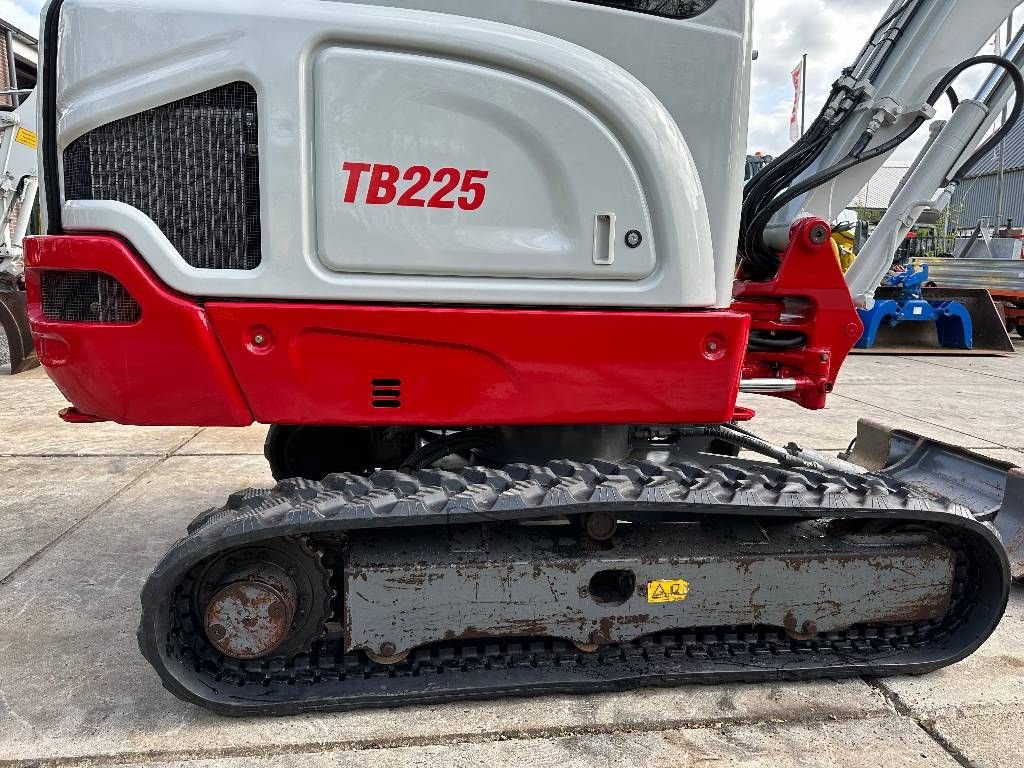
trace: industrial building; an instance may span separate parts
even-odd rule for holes
[[[1003,144],[978,163],[954,197],[950,209],[950,229],[960,231],[973,230],[980,220],[987,219],[991,226],[1002,225],[1011,220],[1015,226],[1024,223],[1024,124],[1019,124],[1008,136]]]
[[[30,89],[35,87],[38,55],[37,48],[37,40],[33,37],[4,20],[0,18],[0,91],[13,88]],[[12,96],[0,96],[0,104],[12,105]]]

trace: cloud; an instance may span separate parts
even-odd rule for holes
[[[889,0],[761,0],[754,3],[754,46],[760,57],[753,64],[751,108],[747,150],[776,155],[790,146],[789,121],[794,97],[790,74],[799,63],[802,54],[808,53],[807,105],[806,109],[808,125],[821,109],[833,83],[843,68],[852,64],[875,27],[891,4]],[[961,96],[972,95],[989,70],[985,67],[978,67],[968,71],[955,85]],[[916,156],[928,133],[922,129],[893,155],[894,159],[911,159]],[[939,117],[947,116],[946,104],[939,106]],[[950,68],[957,62],[949,61]]]
[[[43,0],[0,0],[0,18],[6,21],[30,35],[39,39],[39,15]]]
[[[751,117],[748,145],[750,150],[778,154],[789,146],[789,120],[793,96],[790,73],[799,64],[802,54],[808,54],[807,107],[807,123],[816,116],[840,71],[853,62],[872,30],[890,4],[888,0],[861,0],[855,3],[832,0],[792,0],[765,2],[754,3],[754,45],[760,56],[753,66]]]

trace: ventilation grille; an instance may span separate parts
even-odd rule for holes
[[[51,270],[42,272],[41,279],[42,309],[45,318],[52,321],[107,323],[133,323],[139,320],[141,313],[138,303],[116,279],[103,273],[88,271],[60,271]]]
[[[75,140],[63,154],[66,199],[119,201],[136,208],[150,217],[191,267],[206,269],[253,269],[260,264],[260,199],[259,195],[257,102],[255,90],[248,83],[236,82],[106,124]]]
[[[401,407],[401,379],[391,379],[380,378],[371,381],[371,404],[373,408],[391,408],[393,409]]]
[[[703,13],[715,4],[718,0],[576,0],[597,5],[603,5],[633,11],[683,19],[695,17]]]

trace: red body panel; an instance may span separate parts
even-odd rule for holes
[[[795,378],[798,383],[797,391],[774,395],[792,400],[809,409],[825,408],[827,395],[832,391],[842,365],[862,333],[863,327],[829,237],[817,244],[812,241],[811,231],[820,227],[830,236],[827,224],[817,219],[806,217],[792,226],[789,248],[783,256],[781,266],[774,280],[767,282],[737,282],[734,291],[736,298],[732,309],[752,315],[752,330],[789,334],[798,333],[806,337],[806,343],[796,350],[750,351],[744,366],[743,378]]]
[[[29,239],[26,259],[33,332],[42,363],[65,395],[82,414],[129,424],[244,425],[255,419],[266,423],[464,426],[481,424],[716,423],[732,420],[750,321],[749,315],[733,311],[585,311],[212,302],[203,305],[167,290],[120,239],[104,236],[58,236]],[[43,318],[39,282],[42,269],[70,269],[101,271],[118,279],[141,306],[141,319],[133,324],[56,322]],[[374,407],[373,400],[397,400],[401,407]],[[395,386],[373,382],[400,380],[397,399],[390,394]]]
[[[729,311],[682,312],[627,312],[287,304],[208,303],[208,314],[257,420],[270,423],[381,425],[385,424],[456,425],[633,423],[720,423],[732,419],[749,323],[748,316]],[[397,381],[399,407],[374,407],[374,381]]]
[[[37,354],[51,379],[79,413],[125,424],[148,425],[244,426],[252,423],[252,416],[213,332],[203,308],[169,291],[138,263],[130,248],[115,238],[103,236],[26,238],[26,279],[30,319]],[[143,309],[139,321],[131,324],[107,324],[47,321],[41,309],[40,269],[98,270],[117,278]]]

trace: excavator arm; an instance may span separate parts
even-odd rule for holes
[[[23,280],[24,264],[23,241],[34,215],[38,188],[36,114],[35,92],[23,92],[27,96],[17,108],[0,113],[0,256],[0,323],[8,353],[9,370],[13,375],[39,365],[34,349],[29,326]]]
[[[985,140],[1001,112],[1023,83],[1018,67],[1024,60],[1024,40],[1020,33],[1003,56],[975,56],[1017,4],[1011,0],[894,0],[853,64],[839,76],[822,111],[803,137],[745,188],[740,247],[748,273],[759,279],[775,273],[779,254],[787,246],[792,222],[805,215],[833,221],[895,150],[934,117],[939,100],[951,99],[954,109],[949,121],[933,128],[931,137],[906,175],[894,200],[846,276],[857,306],[871,308],[875,288],[890,267],[895,247],[926,208],[946,208],[961,177],[1011,129],[1019,114],[1018,106],[998,133]],[[973,98],[960,100],[952,89],[959,75],[975,66],[991,67],[991,73]]]

